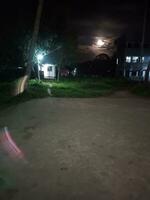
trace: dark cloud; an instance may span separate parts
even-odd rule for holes
[[[105,1],[98,1],[92,2],[88,0],[85,10],[83,4],[79,6],[79,10],[81,8],[85,11],[81,14],[74,15],[72,22],[73,26],[75,26],[78,31],[80,38],[80,48],[82,52],[85,50],[86,54],[90,54],[89,52],[91,51],[91,57],[102,52],[100,51],[102,50],[106,52],[106,49],[98,49],[93,45],[96,39],[99,37],[110,41],[110,43],[114,43],[114,40],[123,35],[126,35],[127,40],[136,40],[140,41],[141,40],[143,24],[144,11],[145,1],[132,1],[134,0],[126,1]],[[150,31],[147,23],[147,34],[146,41],[149,37],[148,36]],[[108,50],[108,54],[112,54],[112,50]],[[149,16],[148,17],[149,20]]]
[[[101,38],[110,45],[114,45],[114,41],[124,32],[127,27],[127,24],[123,23],[116,19],[116,20],[109,17],[101,16],[102,17],[97,17],[89,19],[80,20],[73,22],[73,26],[76,26],[77,30],[78,28],[79,40],[79,48],[83,55],[84,52],[86,56],[82,58],[84,59],[82,60],[90,59],[88,60],[92,59],[101,53],[106,53],[110,55],[111,57],[113,54],[112,49],[104,48],[98,48],[95,44],[99,38]],[[113,50],[115,49],[114,47]]]
[[[83,52],[85,46],[85,52],[90,51],[92,56],[95,55],[95,51],[93,54],[93,45],[95,41],[98,37],[104,38],[111,42],[112,42],[118,37],[124,34],[131,40],[140,40],[141,36],[143,21],[145,1],[130,0],[123,1],[121,0],[71,0],[52,1],[48,0],[44,0],[44,6],[40,30],[42,31],[51,30],[55,29],[56,30],[69,29],[71,33],[74,32],[78,33],[79,44]],[[28,28],[29,28],[28,24],[31,26],[34,20],[38,0],[21,0],[23,1],[16,0],[8,2],[8,0],[1,3],[0,13],[1,15],[1,26],[9,33],[9,29],[17,28],[22,26]],[[147,29],[146,39],[149,40],[149,35],[150,29],[149,24],[147,24]],[[150,18],[150,13],[147,17]]]
[[[100,34],[103,38],[103,36],[111,37],[110,36],[118,35],[116,36],[120,35],[120,33],[126,29],[127,25],[127,24],[119,22],[118,20],[113,19],[106,17],[98,17],[94,19],[86,19],[73,22],[73,24],[78,30],[80,36],[85,35],[89,36],[90,35],[94,37],[98,37]]]

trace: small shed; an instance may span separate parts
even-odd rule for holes
[[[56,78],[57,62],[58,58],[56,56],[56,52],[46,55],[42,61],[40,69],[42,72],[44,80],[45,79],[54,79]]]
[[[41,66],[41,70],[43,73],[44,79],[55,79],[56,77],[56,65],[47,63],[46,64],[42,64]]]

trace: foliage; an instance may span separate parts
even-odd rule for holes
[[[40,36],[38,40],[37,44],[35,48],[35,52],[33,60],[34,60],[34,63],[37,63],[37,58],[36,58],[39,53],[41,53],[45,56],[52,53],[54,51],[58,49],[60,49],[60,45],[58,41],[58,36],[55,34],[51,34],[50,32],[48,36],[47,33],[45,36],[45,34]]]
[[[31,36],[31,32],[26,31],[22,30],[18,30],[20,31],[15,31],[11,32],[11,30],[9,35],[4,34],[6,35],[0,37],[1,49],[0,59],[0,63],[4,70],[6,68],[15,68],[19,66],[24,66],[26,61],[27,61],[29,47],[30,47]]]
[[[44,97],[49,96],[47,92],[47,90],[49,86],[43,82],[40,82],[35,80],[31,80],[29,83],[29,86],[27,90],[23,93],[17,96],[13,96],[13,92],[15,88],[17,81],[16,81],[9,83],[1,83],[0,86],[0,107],[4,107],[10,105],[22,102],[35,98],[40,98]]]
[[[1,83],[0,86],[0,107],[4,107],[10,105],[23,102],[31,99],[49,97],[48,90],[50,87],[52,93],[51,97],[72,97],[76,98],[94,97],[98,97],[107,95],[111,94],[116,91],[121,90],[128,90],[134,94],[138,95],[136,96],[150,97],[150,85],[130,83],[123,79],[119,79],[101,78],[103,79],[95,78],[86,78],[78,79],[80,78],[76,79],[61,79],[59,82],[55,81],[44,81],[30,80],[28,90],[18,96],[14,97],[13,98],[12,93],[14,86],[14,82],[8,83]]]
[[[148,84],[141,83],[139,84],[134,85],[131,89],[130,89],[132,93],[142,97],[150,97],[150,85]]]
[[[37,45],[35,49],[35,54],[33,60],[36,64],[37,60],[36,57],[37,53],[42,52],[46,55],[50,54],[50,55],[54,56],[57,61],[57,65],[61,66],[62,65],[66,65],[71,63],[75,61],[75,53],[77,44],[76,42],[76,38],[73,36],[67,35],[61,36],[55,33],[51,33],[49,32],[46,34],[41,34],[39,37]],[[0,63],[3,68],[7,68],[11,67],[15,68],[19,66],[26,66],[26,64],[28,60],[32,33],[29,31],[21,31],[17,32],[14,32],[6,38],[5,37],[0,38],[2,52],[1,50],[0,61]],[[55,52],[55,54],[51,53]]]
[[[67,80],[62,80],[59,82],[53,82],[52,85],[52,95],[58,97],[98,97],[110,94],[117,90],[122,89],[121,80],[119,85],[119,81],[112,79],[107,79],[89,78],[83,78],[81,79],[77,79],[71,80],[73,79]]]

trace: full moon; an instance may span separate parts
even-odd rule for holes
[[[102,47],[104,45],[104,41],[100,39],[98,39],[97,44],[98,47]]]

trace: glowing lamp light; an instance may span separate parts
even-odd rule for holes
[[[42,55],[44,54],[38,54],[37,56],[37,60],[40,61],[42,60],[44,56]]]
[[[102,40],[100,38],[97,42],[97,46],[100,47],[101,47],[106,43]]]

